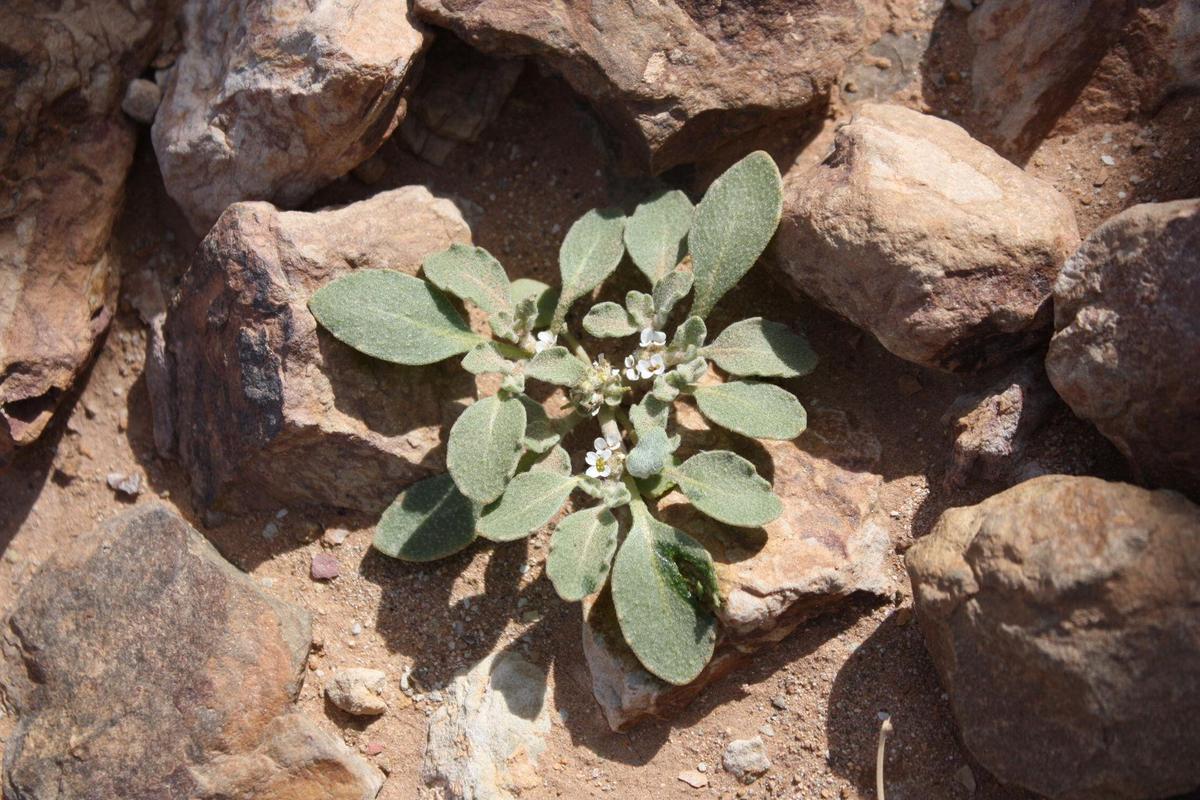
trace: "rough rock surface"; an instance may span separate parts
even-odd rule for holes
[[[452,202],[434,197],[423,187],[403,187],[339,209],[314,212],[281,212],[266,203],[240,203],[229,208],[201,245],[170,309],[166,329],[174,398],[173,415],[177,455],[190,475],[194,492],[205,505],[223,496],[249,507],[277,508],[322,505],[380,512],[404,485],[444,468],[441,439],[459,412],[453,398],[468,396],[473,385],[465,373],[438,365],[418,369],[391,365],[362,356],[319,329],[306,304],[317,288],[355,268],[389,268],[415,274],[426,255],[470,238],[468,228]]]
[[[183,51],[171,70],[153,127],[153,142],[167,190],[185,212],[197,233],[204,234],[228,205],[241,200],[270,200],[283,207],[299,204],[323,184],[346,173],[370,156],[391,133],[403,115],[405,82],[427,39],[424,28],[409,18],[408,4],[389,0],[216,0],[188,0],[184,8]]]
[[[452,35],[440,38],[426,56],[421,79],[416,88],[400,130],[405,141],[416,154],[436,165],[442,165],[458,143],[474,142],[498,116],[521,74],[524,64],[522,59],[493,58],[470,48]]]
[[[439,788],[445,800],[507,800],[542,785],[536,769],[550,726],[546,677],[539,668],[514,652],[503,652],[488,657],[467,672],[456,677],[449,688],[447,701],[431,717],[422,775],[426,785]]]
[[[115,309],[118,276],[107,246],[135,146],[135,131],[119,110],[126,83],[143,69],[154,54],[166,14],[166,0],[44,3],[40,0],[8,0],[0,6],[0,30],[4,30],[0,74],[0,250],[0,467],[6,464],[17,447],[31,443],[41,434],[61,399],[88,362]]]
[[[948,370],[969,370],[996,363],[1044,339],[1051,320],[1048,298],[1056,273],[1080,241],[1070,204],[1053,187],[1028,175],[952,123],[898,106],[866,104],[837,132],[833,153],[818,166],[789,172],[785,184],[785,209],[773,252],[783,270],[800,290],[874,334],[889,351],[918,364]]]
[[[1047,476],[1028,481],[974,506],[945,511],[932,533],[910,549],[906,563],[914,588],[916,613],[967,748],[995,777],[1057,800],[1145,800],[1182,794],[1200,785],[1200,739],[1195,734],[1200,692],[1200,510],[1178,494],[1083,477]]]
[[[749,739],[732,740],[726,747],[722,756],[722,767],[740,782],[746,784],[752,783],[768,771],[771,765],[763,739],[759,735]]]
[[[952,429],[955,436],[952,460],[945,479],[948,486],[962,486],[975,477],[997,482],[1014,474],[1026,445],[1054,406],[1056,397],[1039,359],[1020,365],[995,384],[978,394],[966,396],[955,403],[946,416],[953,420]]]
[[[387,684],[387,674],[380,670],[365,668],[348,668],[337,670],[325,687],[326,696],[334,705],[350,714],[372,716],[376,716],[385,713],[388,707],[383,697]]]
[[[498,55],[532,55],[563,75],[574,89],[589,99],[655,172],[696,160],[738,136],[770,124],[791,123],[820,116],[832,84],[848,56],[858,47],[862,16],[857,4],[848,0],[786,2],[739,0],[718,5],[687,0],[622,2],[607,0],[582,4],[500,0],[414,0],[419,17],[448,28],[477,48]]]
[[[722,635],[713,661],[697,679],[684,687],[667,684],[644,670],[622,639],[607,591],[588,607],[583,628],[584,650],[593,679],[593,691],[613,730],[622,730],[649,716],[665,716],[687,704],[705,686],[736,668],[747,653],[784,638],[801,623],[859,591],[885,595],[889,588],[886,561],[891,545],[885,529],[874,519],[876,498],[883,479],[870,471],[881,455],[877,440],[852,426],[841,411],[810,411],[810,427],[797,442],[760,442],[764,450],[758,458],[760,473],[773,475],[775,490],[784,501],[784,515],[759,531],[731,530],[699,514],[677,494],[668,495],[660,504],[660,518],[705,542],[716,562],[723,604],[719,614]],[[726,447],[725,433],[709,431],[696,411],[680,404],[678,420],[686,431],[685,446]]]
[[[1045,362],[1051,382],[1077,415],[1092,421],[1130,460],[1140,480],[1200,497],[1200,388],[1194,365],[1200,362],[1200,200],[1136,205],[1098,227],[1067,263],[1054,288],[1056,331]]]
[[[301,683],[310,636],[307,614],[264,594],[249,578],[223,559],[203,537],[162,505],[140,506],[72,542],[23,591],[5,632],[4,690],[21,717],[5,753],[4,796],[13,800],[33,800],[108,797],[234,798],[311,797],[369,800],[382,784],[377,773],[338,741],[290,710]]]

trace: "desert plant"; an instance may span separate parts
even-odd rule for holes
[[[614,210],[591,210],[571,226],[560,248],[561,288],[526,279],[510,281],[500,263],[481,248],[456,244],[424,261],[422,279],[391,271],[356,271],[321,288],[309,301],[313,315],[333,336],[367,355],[401,364],[428,364],[461,355],[465,370],[500,375],[500,390],[469,405],[452,427],[447,441],[447,472],[409,486],[381,516],[373,546],[388,556],[422,562],[454,554],[480,536],[500,543],[526,537],[551,521],[578,489],[598,502],[561,518],[552,533],[546,571],[560,597],[578,602],[609,584],[621,631],[643,666],[665,681],[679,685],[693,680],[710,660],[717,637],[718,584],[712,558],[699,541],[654,517],[647,502],[677,487],[699,511],[727,525],[759,528],[781,514],[782,503],[749,461],[728,450],[705,451],[677,459],[681,436],[671,433],[674,402],[690,395],[705,418],[740,435],[789,440],[805,429],[806,413],[792,393],[759,379],[800,376],[815,367],[816,358],[804,339],[780,324],[753,317],[733,324],[709,342],[705,319],[719,299],[745,275],[766,247],[781,219],[781,176],[769,155],[755,151],[716,179],[696,208],[681,191],[662,191],[640,204],[629,218]],[[636,341],[619,363],[590,355],[567,327],[568,311],[614,272],[627,252],[652,286],[651,292],[629,291],[623,304],[599,302],[582,317],[582,327],[592,338]],[[582,421],[595,419],[599,429],[582,474],[575,474],[561,439]],[[568,413],[554,418],[523,392],[529,379],[563,387]],[[444,292],[472,304],[486,314],[491,337],[474,333]],[[663,328],[690,292],[691,311],[668,338]],[[711,362],[737,380],[700,383]]]

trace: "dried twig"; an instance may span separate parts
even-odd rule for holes
[[[882,722],[879,735],[877,754],[876,775],[876,782],[877,796],[878,800],[885,800],[884,771],[885,749],[887,740],[893,729],[890,717],[886,717]]]

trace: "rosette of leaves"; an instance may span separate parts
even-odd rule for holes
[[[807,374],[817,361],[805,340],[783,324],[754,318],[738,321],[711,338],[705,321],[714,306],[755,264],[775,232],[783,208],[779,171],[769,155],[755,151],[717,178],[696,207],[679,191],[663,191],[640,203],[629,217],[616,210],[591,210],[572,225],[560,248],[561,287],[526,279],[510,280],[501,264],[482,248],[456,244],[424,261],[422,279],[391,271],[358,270],[323,287],[309,301],[313,315],[333,336],[367,355],[400,364],[421,365],[458,357],[470,373],[500,375],[500,389],[468,406],[449,430],[446,473],[415,483],[400,494],[379,521],[373,546],[390,557],[424,562],[457,553],[479,537],[503,543],[525,537],[554,521],[574,493],[581,501],[553,527],[546,570],[559,596],[579,602],[609,585],[623,637],[646,669],[668,683],[693,681],[711,658],[717,638],[718,585],[712,557],[694,537],[655,518],[651,508],[660,495],[676,487],[699,511],[727,525],[754,528],[768,524],[781,514],[782,503],[749,461],[729,450],[702,451],[681,459],[672,420],[675,402],[688,397],[708,420],[744,436],[787,440],[805,430],[805,412],[793,394],[768,381]],[[581,326],[593,339],[623,341],[628,355],[621,364],[591,357],[568,328],[568,314],[618,268],[626,254],[648,281],[650,292],[629,291],[623,303],[599,302],[584,313]],[[599,432],[585,472],[576,472],[561,440],[583,422],[594,422]],[[529,380],[563,387],[570,413],[554,419],[524,391]],[[486,315],[490,336],[471,330],[452,297],[475,306]],[[701,382],[711,363],[730,377],[722,383]],[[663,329],[680,318],[669,338]]]

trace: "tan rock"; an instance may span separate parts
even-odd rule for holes
[[[1078,416],[1089,420],[1128,457],[1141,480],[1151,485],[1177,489],[1200,499],[1200,385],[1195,372],[1200,353],[1200,199],[1134,206],[1098,227],[1066,264],[1054,288],[1056,331],[1045,362],[1053,386]]]
[[[1200,741],[1194,733],[1200,709],[1200,548],[1200,510],[1178,494],[1082,477],[1048,476],[1029,480],[975,506],[945,511],[931,534],[917,542],[906,555],[917,617],[965,742],[977,760],[999,779],[1057,800],[1147,800],[1184,793],[1200,785]]]
[[[886,594],[890,587],[886,561],[892,545],[886,531],[875,518],[875,505],[882,478],[871,471],[880,457],[879,442],[851,425],[843,412],[827,409],[810,412],[810,429],[794,442],[758,442],[762,450],[746,454],[757,462],[760,473],[773,475],[774,490],[784,501],[784,515],[761,530],[730,529],[703,516],[677,494],[668,495],[660,504],[658,517],[701,540],[715,559],[723,604],[717,615],[722,627],[715,657],[703,673],[687,686],[671,686],[645,671],[624,641],[607,591],[587,605],[583,629],[584,651],[593,678],[593,692],[613,730],[625,729],[650,716],[669,716],[685,706],[706,686],[737,668],[749,653],[783,639],[805,621],[834,606],[856,592]],[[726,433],[711,431],[695,410],[680,404],[677,416],[688,448],[737,446]]]
[[[174,401],[172,405],[177,452],[199,499],[268,508],[321,505],[381,511],[406,484],[444,469],[443,436],[462,409],[454,399],[468,397],[474,388],[469,374],[440,365],[418,368],[400,367],[366,358],[319,330],[306,301],[321,286],[355,268],[384,268],[416,273],[425,256],[456,241],[469,242],[469,232],[456,207],[421,187],[404,187],[339,209],[315,212],[281,212],[265,202],[232,205],[202,243],[172,305],[166,327]]]
[[[832,154],[817,167],[789,172],[785,182],[785,210],[772,252],[797,288],[876,336],[894,354],[924,366],[968,371],[998,362],[1045,339],[1050,322],[1049,292],[1059,268],[1080,241],[1069,202],[1050,185],[1028,175],[952,123],[898,106],[865,104],[837,134]]]
[[[127,81],[143,69],[155,53],[167,13],[165,0],[137,3],[130,0],[69,1],[49,6],[40,0],[10,0],[0,5],[6,78],[0,98],[0,261],[0,468],[7,463],[16,448],[36,440],[90,358],[114,311],[119,276],[107,247],[135,146],[134,130],[118,109]]]
[[[409,19],[408,3],[388,0],[316,0],[189,0],[183,8],[183,50],[170,72],[153,129],[153,142],[168,192],[183,209],[197,233],[204,234],[231,202],[266,199],[284,207],[298,205],[319,187],[365,161],[391,133],[404,113],[403,93],[409,74],[428,37],[423,27]]]
[[[496,55],[532,55],[560,73],[577,92],[588,98],[630,144],[637,157],[656,173],[678,164],[692,162],[744,134],[770,124],[795,124],[819,118],[832,84],[847,57],[858,48],[862,17],[858,4],[845,0],[830,0],[820,3],[730,3],[718,4],[601,0],[584,4],[536,2],[532,0],[485,0],[465,4],[451,0],[414,0],[419,17],[450,30],[475,47]]]
[[[326,696],[334,705],[350,714],[369,716],[376,716],[385,713],[388,708],[383,696],[387,683],[387,674],[380,670],[365,668],[347,668],[336,671],[325,687]]]
[[[13,800],[108,797],[232,798],[250,800],[317,797],[368,800],[380,789],[380,776],[346,747],[291,709],[301,683],[310,639],[308,614],[269,596],[227,561],[197,532],[163,505],[143,505],[76,539],[47,564],[22,593],[5,629],[4,689],[21,718],[6,745],[4,796]]]

